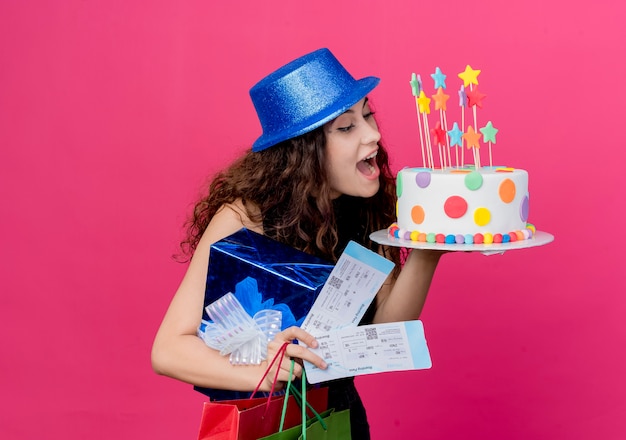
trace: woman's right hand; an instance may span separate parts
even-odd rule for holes
[[[318,344],[316,340],[312,335],[298,327],[293,326],[286,329],[276,335],[273,341],[268,344],[268,349],[266,367],[270,364],[283,345],[287,343],[285,354],[281,362],[275,361],[264,379],[261,389],[269,392],[276,377],[276,371],[279,370],[274,389],[278,390],[282,389],[289,378],[292,358],[296,360],[293,373],[294,377],[301,378],[303,368],[302,361],[305,360],[315,365],[321,369],[326,369],[327,365],[323,359],[311,351],[306,347],[317,348]],[[294,343],[294,339],[299,341],[303,344]]]

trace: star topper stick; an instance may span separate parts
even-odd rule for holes
[[[476,132],[471,125],[468,128],[466,133],[461,136],[465,139],[467,143],[467,148],[473,148],[474,160],[476,168],[480,168],[480,159],[479,161],[480,156],[478,151],[480,147],[479,141],[481,134]]]
[[[474,91],[473,85],[479,86],[477,78],[481,71],[472,69],[470,65],[466,65],[465,71],[458,74],[458,76],[463,80],[465,88],[469,85],[471,91],[467,92],[468,105],[473,108],[473,112],[474,128],[477,124],[476,105],[479,105],[482,109],[482,100],[486,95],[481,94],[478,90]],[[480,168],[480,155],[475,149],[474,154],[476,167]],[[476,148],[480,149],[480,145],[476,145]]]
[[[472,109],[473,115],[474,127],[478,127],[477,118],[477,107],[482,108],[482,100],[487,96],[478,90],[478,85],[474,89],[470,84],[470,90],[467,94],[468,100],[468,104]],[[478,166],[480,166],[480,153],[478,156],[479,161]]]
[[[431,134],[435,143],[438,147],[440,164],[443,170],[447,167],[445,149],[442,156],[442,149],[446,141],[446,132],[441,126],[441,122],[437,121],[435,128],[431,129]]]
[[[416,112],[417,113],[418,127],[420,138],[420,142],[422,157],[422,163],[425,168],[427,161],[424,149],[424,143],[422,130],[422,126],[418,101],[418,97],[420,93],[421,89],[421,85],[415,73],[413,73],[411,79],[410,83],[412,90],[412,94],[415,98]]]
[[[439,121],[442,128],[444,132],[441,144],[443,146],[447,146],[448,148],[444,150],[444,162],[451,163],[449,155],[449,142],[447,139],[446,133],[448,131],[446,111],[447,110],[446,103],[450,96],[444,93],[443,92],[443,88],[439,87],[436,94],[432,95],[432,98],[435,102],[435,110],[439,110]],[[446,151],[447,153],[447,159],[446,156]]]
[[[446,87],[445,81],[446,75],[444,75],[439,67],[436,67],[435,73],[430,74],[434,81],[434,86],[437,90],[436,94],[432,95],[432,98],[435,102],[435,110],[439,110],[439,119],[442,127],[438,128],[443,132],[440,134],[441,138],[436,140],[440,141],[440,148],[443,148],[443,158],[442,167],[452,166],[451,161],[449,140],[447,136],[448,127],[447,122],[447,106],[446,102],[451,97],[443,92]]]
[[[457,146],[455,150],[456,161],[457,169],[459,168],[459,156],[458,151],[460,147],[462,152],[463,142],[462,136],[463,132],[459,128],[457,122],[454,122],[452,130],[448,131],[447,133],[449,137],[450,147]]]
[[[499,130],[494,127],[493,126],[491,121],[488,121],[485,127],[479,129],[483,136],[483,141],[488,142],[490,167],[493,167],[492,150],[492,142],[496,145],[496,135]]]
[[[429,135],[430,131],[428,121],[428,114],[430,114],[430,105],[431,99],[426,96],[423,90],[421,90],[418,98],[417,99],[418,104],[419,112],[423,114],[424,133],[426,134],[425,138],[426,142],[426,149],[429,159],[430,163],[430,167],[434,169],[434,159],[432,153],[432,146]]]
[[[465,130],[465,109],[467,106],[467,95],[465,91],[465,86],[461,85],[458,93],[459,95],[459,105],[461,108],[461,126],[462,130],[460,130],[461,135],[463,134],[463,130]],[[464,166],[464,156],[463,139],[461,138],[459,145],[461,149],[461,167]]]

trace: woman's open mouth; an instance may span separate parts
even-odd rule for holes
[[[371,154],[362,160],[357,163],[357,169],[363,174],[367,176],[372,176],[378,172],[378,167],[375,159],[377,155],[378,151],[376,151]]]

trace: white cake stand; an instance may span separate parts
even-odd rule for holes
[[[499,254],[511,250],[524,249],[548,244],[554,240],[554,236],[549,233],[537,230],[533,237],[529,239],[506,243],[478,244],[453,244],[437,243],[419,242],[391,237],[386,229],[370,233],[370,239],[379,244],[391,246],[419,249],[427,249],[466,252],[480,252],[486,255]]]

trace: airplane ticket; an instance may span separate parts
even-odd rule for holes
[[[316,335],[319,346],[315,349],[309,349],[324,359],[328,365],[327,370],[322,370],[310,363],[305,362],[307,381],[313,384],[340,378],[393,371],[427,369],[431,368],[432,364],[425,337],[423,324],[420,320],[351,327]]]
[[[351,240],[332,271],[301,326],[305,330],[315,336],[349,326],[357,326],[374,298],[394,267],[394,263],[386,259],[380,255]]]

